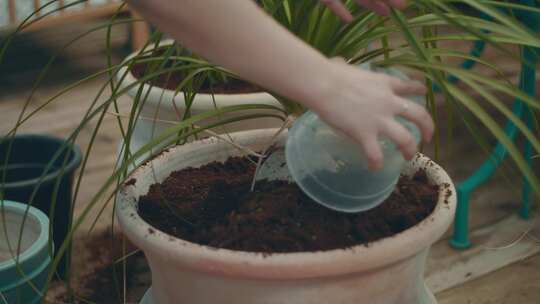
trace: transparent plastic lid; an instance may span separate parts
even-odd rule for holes
[[[344,212],[359,212],[373,208],[385,200],[393,191],[405,163],[404,159],[400,152],[392,142],[382,138],[379,143],[384,154],[384,165],[379,171],[370,171],[365,157],[360,146],[336,132],[313,112],[307,112],[298,119],[289,131],[285,151],[286,161],[291,176],[307,195],[319,203],[329,208]],[[418,143],[420,139],[419,131],[414,124],[401,118],[396,119],[410,130]],[[412,99],[416,102],[422,101],[422,97],[416,97]],[[392,71],[393,75],[400,72]],[[398,76],[404,77],[402,73]]]

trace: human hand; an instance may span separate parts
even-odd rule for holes
[[[358,4],[375,12],[381,15],[385,16],[390,14],[390,8],[404,9],[406,6],[406,0],[355,0]],[[353,19],[353,17],[341,0],[320,0],[322,4],[326,6],[345,22],[351,22]]]
[[[405,96],[426,94],[426,87],[421,82],[410,80],[404,80],[383,74],[368,71],[334,60],[329,60],[330,67],[325,70],[326,79],[321,90],[316,92],[311,108],[326,122],[360,144],[368,160],[371,170],[381,169],[383,162],[383,154],[379,142],[379,136],[383,136],[393,141],[406,159],[411,159],[417,151],[417,144],[411,133],[402,125],[396,121],[395,116],[400,116],[416,124],[421,132],[423,141],[430,141],[433,133],[434,127],[431,117],[423,107],[405,98]]]

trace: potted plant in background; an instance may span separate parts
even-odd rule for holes
[[[387,264],[402,265],[404,277],[409,277],[411,285],[398,288],[403,294],[389,293],[387,298],[395,301],[401,294],[408,300],[428,300],[421,278],[426,249],[415,250],[411,247],[421,246],[426,248],[442,234],[451,220],[454,201],[454,191],[448,193],[447,206],[444,199],[445,193],[440,193],[433,212],[425,216],[424,220],[393,236],[380,239],[373,244],[373,248],[355,247],[351,250],[336,250],[316,253],[278,254],[267,257],[239,251],[217,250],[210,252],[208,248],[155,231],[136,214],[137,199],[154,183],[163,181],[172,171],[190,166],[199,166],[213,161],[222,161],[238,153],[238,148],[249,154],[261,147],[267,147],[276,131],[255,131],[234,135],[230,138],[220,135],[220,140],[211,139],[173,148],[138,169],[130,175],[130,163],[144,156],[208,131],[235,121],[273,117],[288,121],[288,117],[300,115],[304,110],[295,103],[278,97],[282,107],[253,103],[220,107],[203,113],[185,116],[135,151],[124,149],[121,156],[123,163],[116,168],[72,227],[70,236],[102,197],[110,198],[107,191],[116,189],[124,181],[118,207],[126,233],[151,256],[160,248],[162,262],[169,262],[170,272],[162,272],[163,266],[152,257],[154,286],[165,287],[164,280],[174,281],[182,277],[175,269],[185,270],[191,280],[217,287],[221,294],[227,294],[243,284],[249,286],[253,297],[260,292],[260,279],[274,288],[276,297],[285,296],[284,283],[292,283],[285,278],[305,279],[318,277],[318,280],[298,280],[299,285],[290,289],[298,303],[307,303],[313,299],[315,286],[327,280],[322,278],[330,274],[344,276],[338,284],[342,290],[347,279],[370,281],[374,289],[395,282],[382,272],[372,276],[373,281],[345,276],[349,271],[361,273],[370,267],[350,268],[351,263],[361,265],[362,256],[380,267]],[[425,77],[429,88],[436,82],[447,102],[456,111],[469,111],[504,144],[517,165],[532,184],[535,191],[540,194],[538,180],[516,148],[485,109],[492,106],[513,121],[538,152],[540,145],[538,139],[498,98],[501,93],[520,98],[534,111],[539,107],[538,101],[526,95],[515,86],[495,76],[484,75],[445,64],[448,58],[470,58],[466,54],[441,42],[467,39],[472,41],[483,40],[520,61],[506,44],[526,48],[540,46],[538,37],[526,29],[513,17],[500,14],[497,8],[505,5],[497,2],[465,0],[461,2],[487,12],[492,19],[486,20],[460,13],[446,1],[415,1],[411,6],[409,14],[394,13],[391,18],[383,18],[367,12],[356,11],[357,17],[353,24],[343,25],[316,1],[263,1],[264,7],[282,24],[328,56],[342,56],[352,63],[370,61],[379,66],[403,66]],[[197,94],[197,82],[217,71],[232,74],[208,63],[194,60],[192,56],[176,57],[191,64],[171,67],[166,66],[173,53],[150,60],[142,53],[118,66],[111,65],[109,69],[95,75],[111,74],[104,87],[110,86],[112,93],[105,101],[94,100],[80,126],[69,139],[75,140],[80,130],[94,118],[99,119],[118,103],[117,97],[138,86],[139,92],[130,107],[129,122],[118,120],[127,148],[131,142],[136,122],[147,98],[141,84],[176,70],[192,71],[175,91],[192,96]],[[138,59],[156,62],[151,72],[138,79],[136,83],[123,86],[112,81],[125,78],[116,74],[121,66],[128,66],[128,72]],[[449,182],[442,170],[433,165],[427,165],[427,179],[439,185]],[[325,290],[326,295],[348,300],[357,293],[354,289],[341,293]],[[420,156],[409,167],[407,173],[426,166],[430,161]],[[471,94],[446,80],[448,74],[456,77],[469,87]],[[170,289],[163,288],[159,291],[158,300],[171,301],[175,295]],[[430,91],[427,96],[428,109],[437,114],[434,92]],[[211,293],[202,289],[192,294],[194,300],[200,300]],[[390,35],[397,35],[402,38],[397,45],[390,44]],[[423,230],[422,226],[435,219],[432,231]],[[496,71],[493,65],[473,57],[476,62]],[[472,92],[483,97],[483,104],[471,97]],[[401,252],[386,256],[378,253],[388,253],[394,248]],[[31,118],[33,112],[22,117],[21,122]],[[66,245],[59,249],[60,256],[67,250]],[[297,274],[287,273],[287,268],[297,270]],[[516,3],[517,9],[531,9]],[[280,298],[267,298],[270,304]],[[416,235],[422,242],[416,242],[411,234]],[[196,258],[195,253],[201,253],[204,259]],[[305,264],[298,262],[298,258],[306,259]],[[319,272],[309,266],[320,266]],[[93,130],[99,133],[100,123]],[[257,281],[245,280],[255,276]],[[229,114],[231,118],[219,119]],[[216,153],[218,147],[222,152]]]
[[[118,83],[124,88],[131,85],[136,84],[127,90],[127,95],[136,100],[145,99],[142,107],[140,116],[134,127],[133,135],[130,144],[130,150],[136,151],[170,127],[170,122],[198,114],[210,111],[220,107],[247,104],[262,104],[274,106],[279,106],[277,100],[271,95],[251,84],[233,77],[229,73],[215,69],[209,72],[204,68],[196,69],[188,65],[199,63],[209,65],[204,59],[200,58],[178,45],[171,39],[160,41],[143,50],[138,50],[127,57],[126,63],[135,58],[136,64],[122,66],[118,72]],[[270,118],[263,118],[256,121],[241,121],[224,126],[215,131],[219,133],[227,133],[241,130],[254,129],[260,129],[279,126],[279,122]],[[162,68],[181,67],[182,65],[190,67],[184,70],[172,70],[146,82],[140,82],[141,77],[148,76]],[[190,94],[179,89],[189,85],[195,87],[198,94]],[[227,116],[219,119],[227,119]]]

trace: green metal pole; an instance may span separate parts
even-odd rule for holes
[[[534,65],[536,64],[537,58],[535,50],[526,47],[523,51],[524,62],[522,66],[521,89],[527,94],[534,97],[536,94],[536,70]],[[531,189],[529,181],[524,177],[522,193],[522,204],[519,213],[522,218],[527,219],[530,217],[530,199]],[[532,166],[532,162],[533,150],[530,142],[526,141],[524,149],[524,155],[527,162],[530,167]],[[525,110],[525,118],[528,128],[533,129],[533,114],[528,106]]]

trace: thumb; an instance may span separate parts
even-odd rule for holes
[[[338,57],[334,57],[330,58],[330,61],[337,63],[339,63],[346,64],[346,60],[342,57],[336,56]]]

